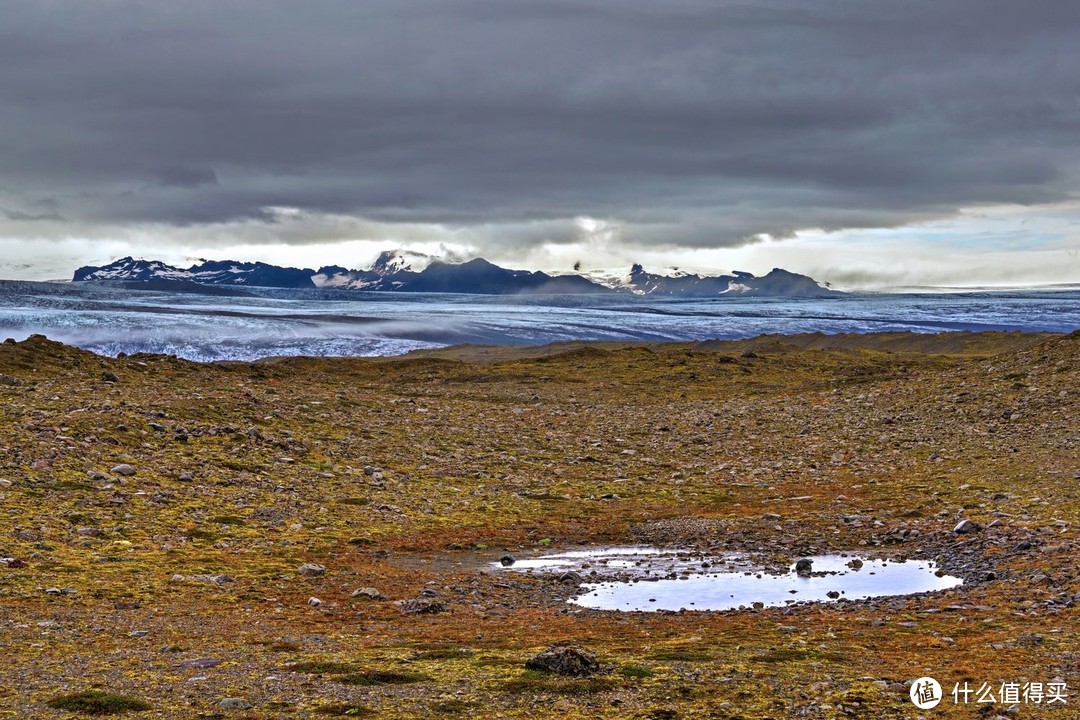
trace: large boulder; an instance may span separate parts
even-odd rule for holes
[[[580,647],[569,645],[560,645],[547,648],[528,660],[525,665],[527,669],[570,676],[581,677],[588,676],[599,672],[600,666],[595,656],[590,652]]]

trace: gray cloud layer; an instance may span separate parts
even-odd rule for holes
[[[818,1],[616,0],[306,0],[152,2],[6,0],[0,29],[0,221],[68,223],[71,228],[148,223],[185,225],[243,220],[274,222],[268,206],[359,216],[376,222],[440,223],[462,227],[563,220],[584,215],[617,220],[623,243],[731,246],[754,234],[786,235],[801,228],[883,227],[947,215],[965,204],[1055,202],[1077,194],[1080,140],[1080,3],[1002,0]],[[505,242],[572,241],[574,232],[511,234]],[[485,242],[499,243],[498,232],[485,232]]]

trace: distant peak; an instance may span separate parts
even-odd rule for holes
[[[433,262],[434,258],[426,254],[407,250],[396,249],[381,252],[371,266],[370,271],[382,276],[385,276],[400,272],[416,272],[423,269]]]

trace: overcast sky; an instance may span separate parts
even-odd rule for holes
[[[179,2],[4,0],[0,17],[0,277],[67,277],[75,266],[131,254],[183,262],[192,257],[363,266],[389,246],[485,257],[510,266],[561,270],[623,266],[640,259],[653,267],[766,270],[776,264],[843,285],[1080,282],[1080,3],[1002,0],[756,0],[738,3],[719,0],[186,0]]]

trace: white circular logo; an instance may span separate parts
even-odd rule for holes
[[[937,706],[942,700],[942,690],[940,685],[934,678],[928,677],[921,677],[913,682],[910,689],[910,699],[915,706],[920,709],[931,709]]]

